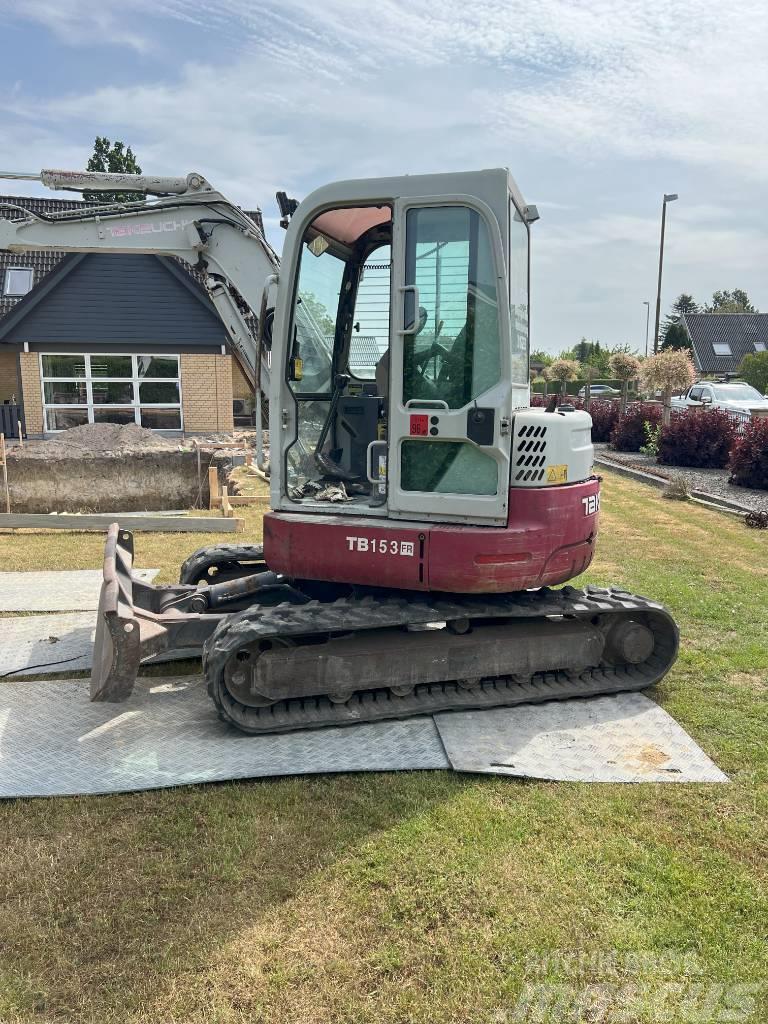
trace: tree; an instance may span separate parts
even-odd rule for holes
[[[115,141],[113,145],[108,138],[96,136],[93,154],[87,162],[86,170],[94,172],[103,172],[125,174],[142,174],[141,169],[130,146],[126,147],[122,141]],[[86,202],[104,204],[142,202],[145,198],[144,193],[128,192],[114,192],[86,190],[83,195]]]
[[[549,378],[560,382],[562,395],[567,394],[567,382],[577,379],[581,369],[580,364],[575,360],[570,359],[558,358],[548,367],[548,372]]]
[[[668,325],[665,329],[661,346],[661,351],[682,350],[692,353],[693,349],[689,335],[682,323],[678,322],[673,324]]]
[[[661,350],[676,350],[685,349],[692,353],[692,344],[687,332],[680,321],[681,317],[686,314],[699,312],[699,307],[691,294],[681,293],[672,305],[670,313],[665,317],[661,332],[663,340],[661,346]]]
[[[594,368],[596,377],[608,375],[608,364],[610,353],[608,349],[602,347],[599,340],[591,341],[583,337],[574,349],[573,356],[583,366],[590,366]]]
[[[302,292],[300,300],[301,305],[307,312],[324,334],[332,338],[335,331],[335,321],[322,301],[313,292]]]
[[[611,374],[622,382],[622,392],[620,408],[620,416],[625,416],[628,400],[629,383],[638,377],[641,365],[640,361],[632,354],[625,352],[615,352],[611,355],[609,363]]]
[[[530,362],[534,364],[534,362],[543,364],[545,367],[550,365],[554,360],[554,356],[542,350],[535,350],[530,353]]]
[[[736,288],[732,290],[714,291],[711,304],[705,305],[705,312],[710,313],[758,313],[758,309],[751,303],[747,294],[743,289]]]
[[[585,381],[585,392],[584,405],[587,411],[590,411],[591,401],[591,385],[600,372],[597,367],[589,363],[583,363],[581,366],[581,373]]]
[[[650,392],[661,391],[663,403],[663,424],[668,425],[671,418],[671,398],[673,392],[687,390],[695,380],[695,368],[688,352],[669,350],[650,357],[640,365],[640,378],[645,389]]]
[[[582,337],[581,341],[570,349],[563,349],[557,358],[579,362],[581,366],[588,365],[594,366],[598,371],[598,376],[604,376],[607,372],[608,351],[602,347],[599,341],[592,341]]]
[[[738,373],[740,377],[755,388],[762,394],[768,394],[768,351],[745,355],[739,367]]]

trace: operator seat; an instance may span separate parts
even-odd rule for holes
[[[378,396],[388,400],[389,394],[389,377],[390,347],[388,346],[386,350],[377,363],[375,369],[375,378],[377,386]],[[429,316],[428,310],[424,306],[419,306],[419,321],[415,332],[404,336],[406,346],[410,338],[411,342],[422,332],[428,320]]]

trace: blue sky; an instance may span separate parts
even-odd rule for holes
[[[0,0],[3,27],[0,69],[0,166],[13,170],[84,166],[97,133],[131,143],[145,171],[178,174],[197,169],[238,204],[262,207],[272,242],[280,247],[273,192],[280,187],[299,198],[318,185],[338,178],[509,165],[528,202],[537,203],[543,218],[533,229],[532,345],[556,352],[586,336],[611,344],[645,345],[645,299],[655,302],[660,199],[664,191],[681,194],[669,210],[663,306],[685,289],[703,301],[715,288],[745,287],[760,308],[768,311],[768,132],[768,9],[762,0],[737,0],[729,9],[714,0],[668,0],[662,5],[630,0],[475,0],[471,3],[442,0],[282,0],[278,3],[241,0],[64,0]],[[9,184],[8,191],[36,191]]]

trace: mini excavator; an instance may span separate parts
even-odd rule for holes
[[[251,734],[638,690],[659,681],[677,658],[678,628],[662,605],[619,589],[569,586],[593,559],[598,530],[600,483],[594,474],[590,416],[566,403],[531,409],[529,374],[529,233],[539,213],[526,203],[507,169],[343,181],[319,188],[299,203],[277,193],[286,238],[279,261],[257,223],[197,173],[178,178],[55,171],[2,177],[33,178],[55,189],[128,191],[146,196],[142,202],[87,206],[39,216],[6,204],[0,211],[0,249],[163,254],[186,262],[204,283],[256,392],[257,463],[266,469],[261,396],[268,398],[271,511],[264,517],[264,545],[226,544],[198,550],[183,563],[178,586],[152,586],[133,578],[133,536],[115,524],[108,531],[91,682],[92,700],[121,701],[130,697],[142,661],[172,649],[201,652],[208,692],[221,718]]]

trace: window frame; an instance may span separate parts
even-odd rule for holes
[[[508,283],[507,287],[508,293],[507,299],[510,311],[509,320],[509,335],[508,344],[510,348],[510,364],[511,360],[512,332],[516,329],[513,323],[512,308],[512,300],[515,283],[513,276],[512,258],[513,244],[513,222],[522,223],[526,234],[526,347],[525,359],[527,368],[527,380],[518,383],[513,380],[510,365],[510,379],[513,387],[517,386],[530,388],[531,317],[531,238],[530,225],[526,218],[524,210],[520,209],[514,196],[510,193],[508,197],[508,234],[506,251]]]
[[[390,251],[389,260],[385,262],[374,260],[374,266],[380,270],[388,271],[386,322],[386,330],[387,342],[385,350],[378,355],[377,363],[385,354],[389,355],[391,341],[390,332],[392,296],[393,257],[392,248],[392,239],[388,242],[377,243],[359,263],[356,283],[354,304],[352,308],[352,325],[349,337],[345,342],[341,355],[341,362],[343,366],[343,371],[349,375],[352,381],[362,384],[369,384],[375,381],[375,367],[373,377],[361,377],[352,370],[350,363],[353,343],[355,339],[354,323],[358,320],[357,313],[357,304],[360,294],[360,288],[368,260],[383,248],[388,247]],[[366,337],[377,337],[368,333]]]
[[[714,354],[718,357],[725,358],[733,355],[731,344],[727,342],[712,342]],[[718,348],[723,349],[727,349],[727,351],[718,351]]]
[[[86,410],[88,423],[98,422],[95,417],[95,410],[133,409],[135,423],[142,427],[141,412],[143,408],[178,412],[180,426],[171,428],[146,427],[150,429],[184,432],[183,400],[180,353],[130,353],[106,351],[98,352],[60,352],[40,351],[38,361],[44,433],[61,433],[64,428],[51,428],[48,424],[48,411]],[[44,358],[70,354],[84,361],[85,373],[83,377],[46,375],[44,368]],[[46,398],[45,385],[51,383],[74,383],[85,386],[87,400],[83,403],[49,403]],[[91,360],[106,356],[127,356],[131,361],[131,377],[106,377],[93,375]],[[113,383],[130,384],[133,391],[133,401],[107,403],[93,403],[93,384]],[[147,377],[139,374],[138,360],[142,358],[152,358],[154,354],[157,358],[176,359],[177,373],[176,378],[164,377]],[[175,383],[178,389],[178,402],[142,402],[140,387],[144,382]]]
[[[21,298],[30,293],[35,285],[35,276],[33,267],[25,266],[8,266],[5,270],[3,285],[3,298]],[[29,288],[25,291],[21,292],[9,290],[9,283],[13,272],[21,272],[29,274]]]

